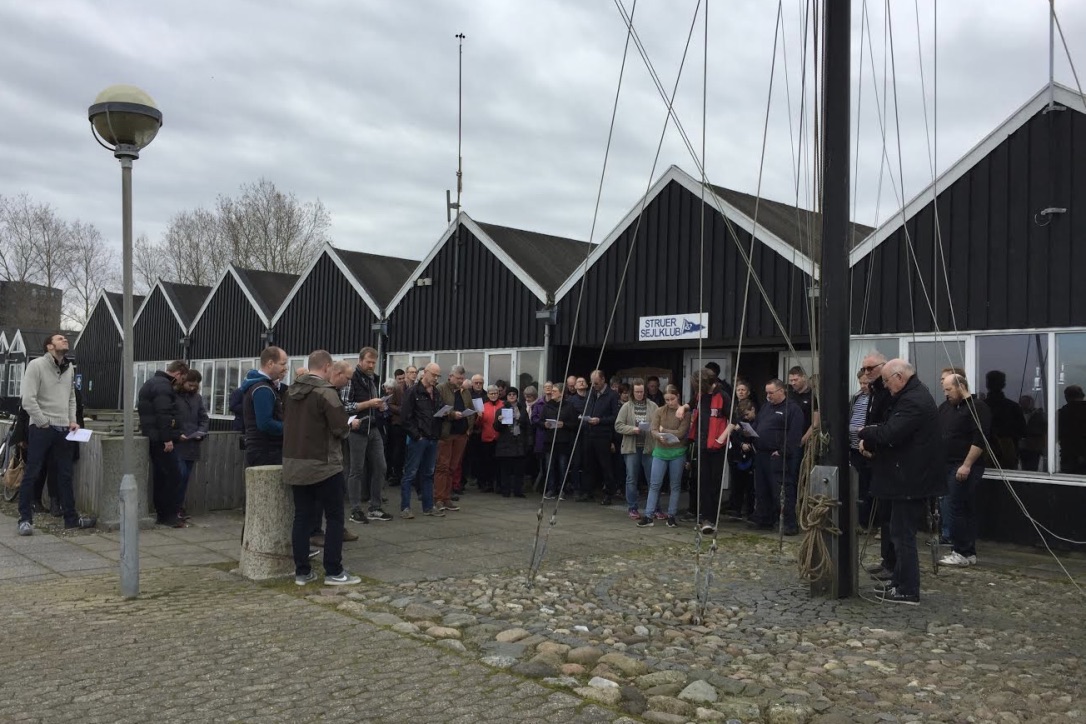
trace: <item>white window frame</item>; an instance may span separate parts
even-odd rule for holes
[[[8,372],[7,375],[8,397],[21,397],[21,383],[25,370],[25,362],[14,362],[7,365]]]

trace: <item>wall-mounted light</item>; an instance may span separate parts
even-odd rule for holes
[[[557,315],[557,311],[556,307],[549,307],[535,311],[535,318],[547,325],[552,325],[556,324]]]
[[[428,286],[432,286],[434,280],[430,277],[419,277],[415,282],[415,286],[419,287]]]
[[[371,324],[371,331],[379,334],[383,336],[387,336],[388,332],[388,326],[387,321],[380,321]]]

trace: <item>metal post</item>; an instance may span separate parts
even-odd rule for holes
[[[820,403],[822,432],[829,434],[829,449],[825,464],[840,470],[839,480],[848,481],[849,369],[850,297],[848,254],[851,226],[849,215],[850,165],[850,54],[851,0],[837,0],[824,4],[824,123],[822,129],[822,247],[820,289],[821,332]],[[853,526],[855,501],[849,484],[838,485],[840,506],[839,519],[841,531],[835,568],[833,594],[838,597],[850,597],[855,593]]]
[[[139,497],[133,470],[134,448],[134,411],[133,286],[132,262],[133,258],[132,221],[132,157],[119,157],[122,169],[123,266],[123,366],[122,371],[124,440],[123,451],[123,472],[120,484],[121,522],[121,533],[120,564],[122,597],[129,599],[139,596]]]
[[[549,373],[550,367],[550,360],[549,360],[551,341],[551,329],[552,325],[549,321],[544,324],[544,335],[542,361],[542,381],[551,380]]]
[[[1049,101],[1048,107],[1050,110],[1055,106],[1054,91],[1054,65],[1055,43],[1055,9],[1054,4],[1055,0],[1050,0],[1049,37],[1049,89],[1048,87]]]

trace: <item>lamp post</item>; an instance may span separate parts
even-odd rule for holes
[[[149,95],[132,85],[114,85],[102,91],[87,111],[95,139],[119,160],[122,168],[123,286],[123,354],[122,378],[123,398],[122,404],[124,433],[122,477],[119,490],[121,527],[120,569],[122,597],[129,599],[139,596],[139,496],[133,472],[134,428],[133,411],[134,407],[133,350],[132,206],[131,179],[133,161],[139,157],[139,151],[152,142],[162,124],[162,115]]]

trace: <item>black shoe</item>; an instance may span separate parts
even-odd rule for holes
[[[45,506],[40,502],[36,502],[32,504],[32,512],[37,513],[44,513],[48,512]]]
[[[654,521],[652,517],[647,516],[643,516],[637,521],[636,525],[639,527],[654,527]]]
[[[748,527],[759,530],[768,530],[774,528],[773,524],[761,522],[756,520],[750,520],[746,523]]]
[[[711,535],[715,534],[716,530],[714,526],[710,523],[708,521],[704,521],[700,527],[700,532],[704,535]]]
[[[455,494],[451,496],[450,500],[454,502],[456,502],[460,500],[460,496],[457,494]]]
[[[81,516],[73,523],[66,522],[64,526],[67,529],[88,529],[95,528],[98,520],[92,516]]]
[[[61,507],[57,503],[53,503],[50,507],[49,514],[53,517],[59,518],[63,516]]]
[[[605,495],[601,500],[599,504],[602,506],[611,506],[613,503],[613,498],[609,495]]]
[[[896,587],[891,587],[878,597],[882,601],[892,603],[897,603],[909,605],[919,605],[919,594],[905,594]]]
[[[356,508],[350,512],[350,518],[352,521],[361,523],[365,524],[369,522],[369,521],[366,515],[360,508]]]
[[[687,511],[680,515],[679,520],[683,522],[696,522],[697,518],[696,514]]]
[[[157,519],[155,524],[173,528],[185,528],[187,525],[184,520],[175,516],[174,517]]]
[[[178,517],[186,521],[192,518],[191,517],[184,508],[180,508],[178,513]]]
[[[873,580],[884,581],[890,581],[893,575],[892,571],[881,568],[873,572],[869,572],[869,574]]]

